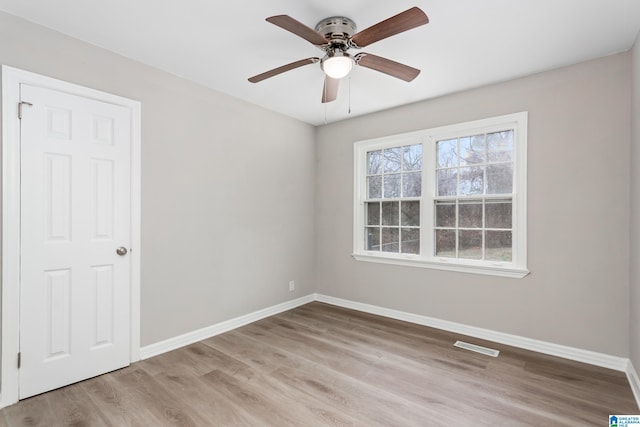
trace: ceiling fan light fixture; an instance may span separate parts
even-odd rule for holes
[[[348,75],[353,67],[354,61],[352,57],[348,53],[341,51],[328,52],[326,56],[321,61],[321,67],[327,76],[336,79],[340,79]]]

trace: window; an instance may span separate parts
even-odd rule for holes
[[[510,115],[355,143],[354,256],[357,260],[389,263],[512,277],[524,277],[528,272],[526,268],[526,151],[527,113],[519,113]]]
[[[435,206],[435,255],[442,257],[497,261],[512,261],[512,251],[513,140],[514,134],[513,128],[495,132],[477,134],[450,139],[436,141],[436,194],[434,198]]]
[[[367,152],[367,198],[365,210],[366,222],[365,233],[367,251],[419,254],[420,240],[420,202],[422,178],[422,146],[418,144],[410,146],[395,147]]]

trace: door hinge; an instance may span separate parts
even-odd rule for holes
[[[22,120],[22,116],[23,106],[25,106],[25,105],[30,107],[34,104],[28,102],[22,101],[18,103],[18,118]]]
[[[17,362],[17,366],[19,370],[21,367],[21,352],[18,353]]]

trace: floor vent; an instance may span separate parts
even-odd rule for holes
[[[457,341],[454,346],[486,355],[494,357],[498,356],[500,352],[497,350],[489,348],[476,345],[461,341]]]

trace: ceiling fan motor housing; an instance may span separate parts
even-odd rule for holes
[[[316,25],[315,30],[322,35],[328,40],[330,47],[334,48],[338,48],[344,51],[348,50],[350,47],[350,39],[358,31],[354,21],[346,17],[337,16],[323,19]]]

